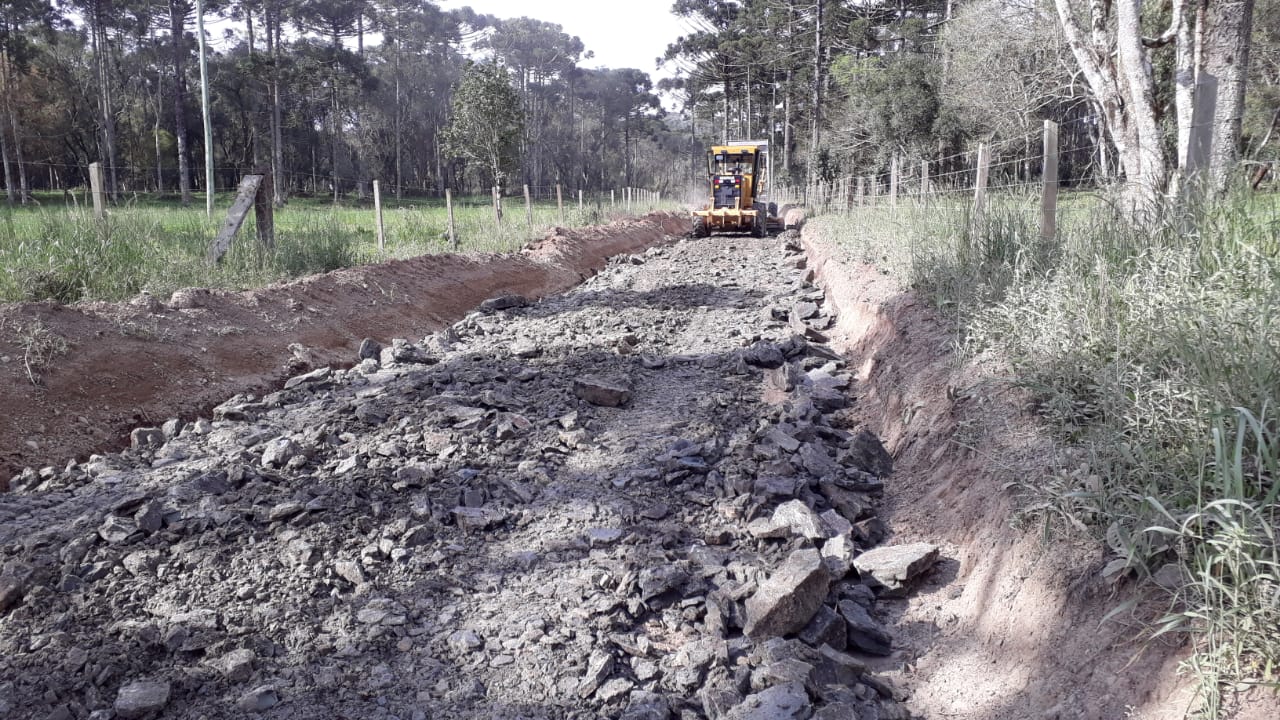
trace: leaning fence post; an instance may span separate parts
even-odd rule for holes
[[[448,237],[451,247],[456,250],[458,247],[458,241],[456,233],[454,210],[451,189],[446,188],[445,195],[448,219]]]
[[[974,196],[973,215],[975,227],[980,223],[985,209],[986,193],[989,172],[990,152],[986,143],[980,143],[977,155],[977,163]]]
[[[219,263],[230,247],[235,236],[251,208],[258,208],[260,191],[265,176],[261,174],[250,174],[243,177],[234,200],[228,211],[226,220],[209,248],[208,255],[210,262]]]
[[[90,163],[89,170],[89,175],[94,208],[94,214],[96,219],[104,219],[106,210],[105,179],[102,164],[99,162]]]
[[[1042,173],[1043,179],[1041,206],[1041,235],[1044,240],[1053,240],[1056,236],[1056,212],[1059,180],[1058,175],[1058,123],[1045,119],[1044,124]]]
[[[375,179],[372,182],[375,210],[378,244],[380,252],[385,250],[385,231],[379,181]]]

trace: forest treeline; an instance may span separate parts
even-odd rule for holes
[[[796,183],[888,169],[890,158],[943,159],[934,172],[957,171],[978,140],[1018,143],[1033,157],[1043,119],[1061,122],[1065,181],[1143,176],[1162,189],[1174,181],[1185,147],[1191,85],[1197,72],[1226,72],[1219,109],[1233,153],[1222,165],[1274,158],[1273,129],[1280,114],[1280,0],[1171,0],[1117,4],[1048,0],[679,0],[670,8],[689,28],[650,68],[594,69],[589,49],[559,26],[531,18],[499,19],[464,8],[445,11],[429,0],[210,0],[205,4],[215,187],[228,188],[253,167],[271,166],[282,192],[364,193],[374,178],[396,195],[441,193],[445,187],[479,190],[493,184],[599,190],[637,185],[674,192],[697,180],[704,145],[726,139],[768,139],[779,177]],[[112,194],[142,191],[190,195],[205,178],[195,12],[192,0],[5,0],[0,3],[0,158],[11,203],[23,201],[30,190],[83,184],[89,162],[102,161]],[[508,85],[511,103],[480,102],[495,77]],[[458,93],[473,62],[501,69],[497,75],[475,72],[471,93]],[[473,135],[486,127],[500,130],[485,149]],[[661,64],[674,76],[655,83],[650,74]],[[664,112],[662,94],[678,109]]]
[[[690,141],[666,125],[649,74],[638,69],[594,69],[582,66],[589,57],[581,41],[554,25],[528,18],[502,20],[464,9],[448,11],[422,0],[211,0],[205,4],[215,187],[233,187],[243,172],[271,165],[283,191],[361,193],[373,178],[394,194],[440,193],[446,187],[488,187],[487,168],[450,152],[443,142],[453,112],[452,97],[471,61],[500,63],[519,98],[516,167],[503,168],[509,182],[594,189],[667,183],[677,156],[683,173]],[[6,0],[0,3],[0,92],[3,96],[2,151],[9,196],[22,200],[29,190],[87,183],[87,164],[102,161],[112,193],[147,191],[188,195],[203,185],[205,169],[194,1],[180,0]]]

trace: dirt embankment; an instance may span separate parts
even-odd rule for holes
[[[0,307],[0,489],[23,467],[39,467],[121,444],[130,427],[197,413],[239,392],[253,392],[278,383],[303,367],[352,364],[361,338],[420,337],[458,320],[484,300],[506,292],[537,298],[567,290],[601,269],[611,256],[639,251],[687,231],[684,216],[654,213],[648,217],[579,230],[558,229],[514,255],[433,255],[343,270],[248,292],[184,290],[164,301],[144,296],[128,303],[22,304]],[[24,357],[33,342],[55,356],[31,369],[39,384],[32,382]]]
[[[1046,538],[1037,524],[1023,530],[1012,527],[1018,505],[1004,485],[1012,481],[1034,483],[1046,474],[1054,449],[1025,410],[1025,399],[978,368],[958,362],[952,350],[953,331],[921,300],[872,267],[860,263],[808,229],[803,240],[812,270],[838,312],[837,339],[858,370],[857,412],[895,457],[895,472],[886,501],[886,517],[898,542],[923,539],[941,544],[948,561],[938,569],[938,582],[895,608],[898,643],[911,648],[894,659],[912,695],[913,709],[924,716],[989,720],[1037,718],[1179,718],[1190,708],[1190,688],[1176,677],[1176,666],[1188,648],[1139,645],[1137,627],[1099,621],[1120,601],[1098,572],[1106,560],[1093,543]]]

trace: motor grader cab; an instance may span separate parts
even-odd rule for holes
[[[762,141],[737,143],[712,147],[707,154],[711,198],[707,208],[694,211],[693,232],[694,237],[706,237],[715,232],[749,232],[758,237],[764,237],[770,229],[777,225],[776,205],[765,202],[768,177],[768,143]]]

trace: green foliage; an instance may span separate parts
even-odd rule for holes
[[[511,85],[507,72],[496,64],[479,63],[469,66],[453,96],[451,121],[443,133],[442,140],[448,154],[480,165],[496,185],[501,185],[515,163],[524,121],[519,97]]]
[[[867,164],[872,166],[885,163],[895,153],[908,146],[919,152],[933,147],[932,129],[938,118],[940,105],[936,80],[940,69],[936,60],[924,55],[909,54],[889,59],[878,58],[856,59],[847,56],[838,61],[833,69],[833,78],[846,98],[846,120],[855,124],[864,142],[875,149]]]

